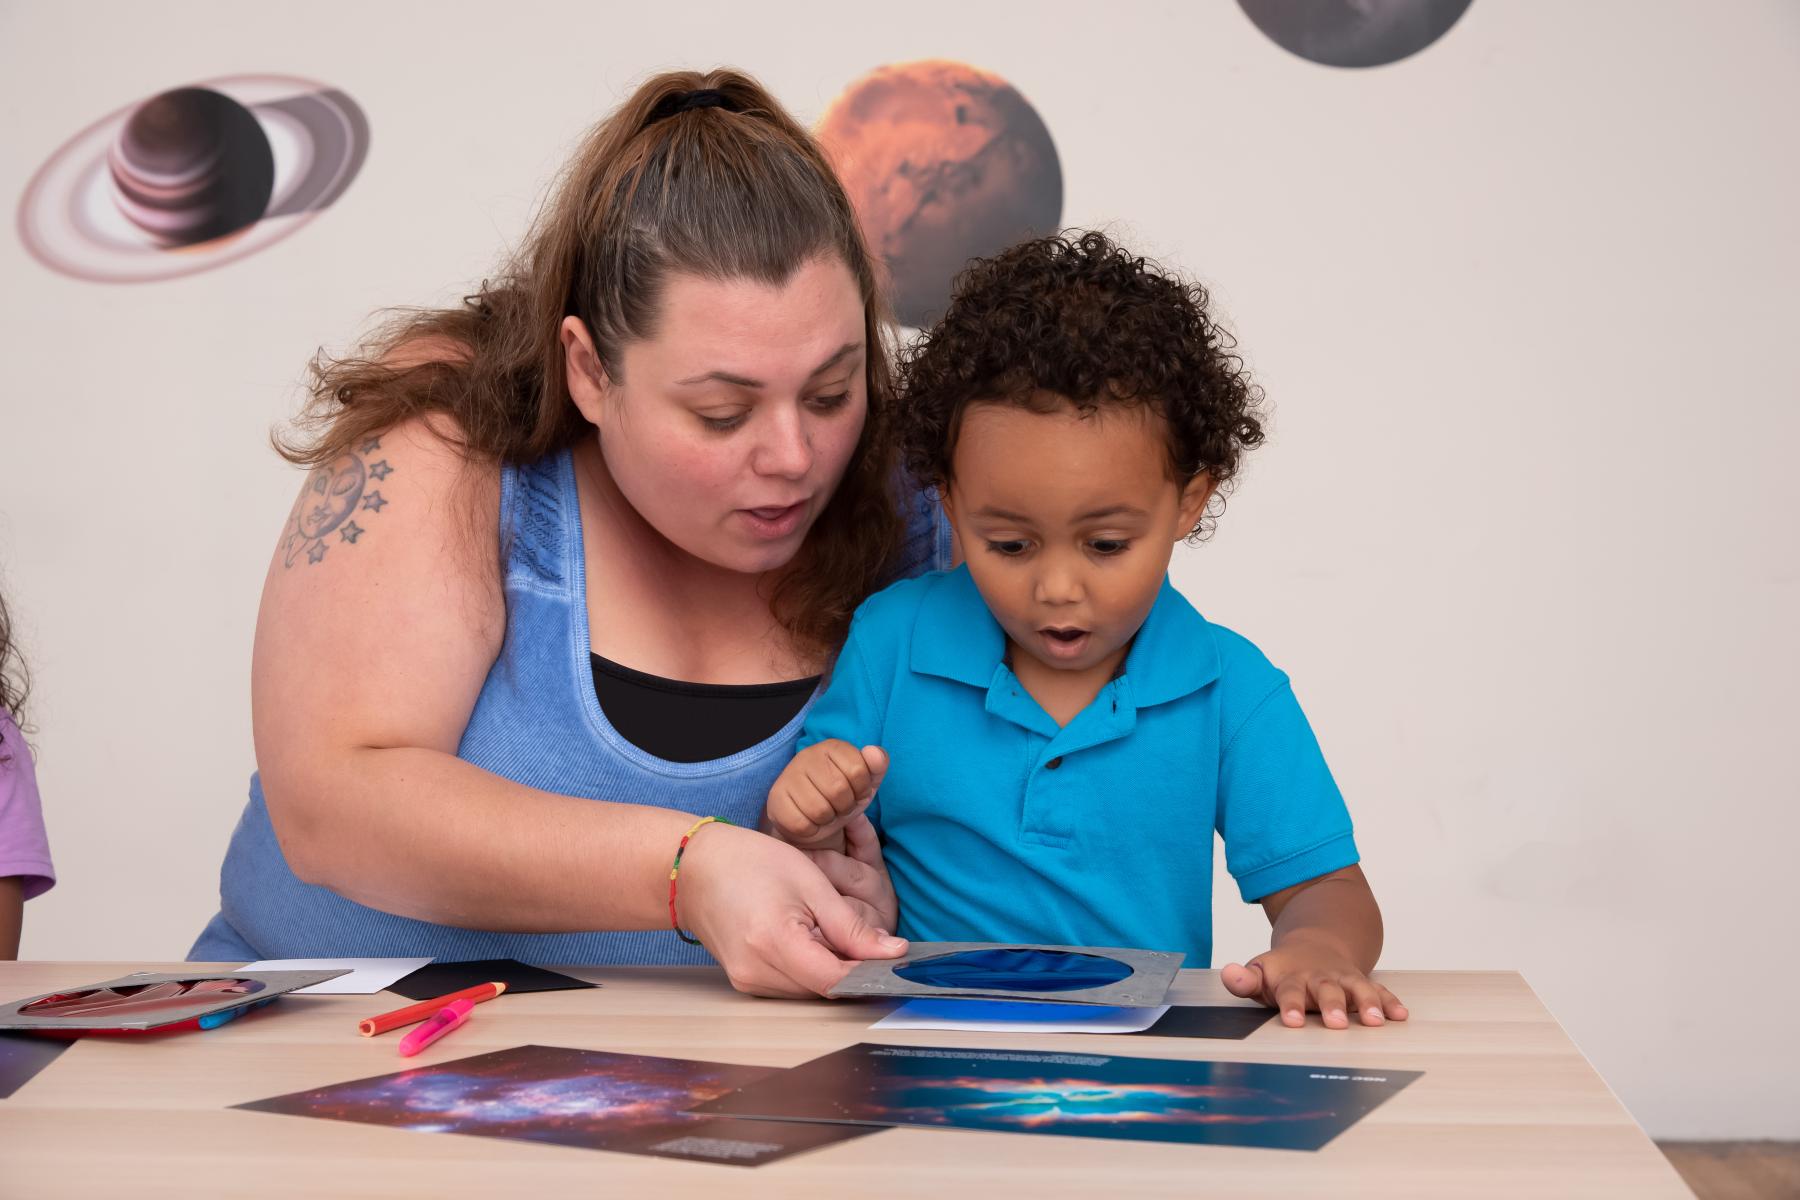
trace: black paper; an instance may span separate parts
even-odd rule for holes
[[[0,1033],[0,1099],[10,1097],[21,1087],[58,1057],[70,1044],[67,1040],[38,1037],[27,1035]]]
[[[398,980],[385,990],[416,1000],[428,1000],[491,982],[505,983],[507,994],[597,987],[597,985],[568,975],[508,959],[493,959],[456,962],[433,962]]]

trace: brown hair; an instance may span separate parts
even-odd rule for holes
[[[1214,315],[1207,290],[1124,249],[1099,232],[1073,231],[1022,242],[990,258],[975,260],[959,275],[945,314],[911,346],[900,368],[904,418],[899,436],[908,467],[923,483],[950,483],[955,447],[964,414],[973,403],[1004,403],[1046,413],[1069,403],[1085,416],[1105,407],[1147,407],[1166,420],[1169,474],[1181,485],[1204,473],[1216,487],[1188,537],[1194,541],[1210,535],[1247,451],[1263,442],[1262,395],[1236,351],[1236,341]]]
[[[18,656],[13,642],[11,621],[3,594],[0,594],[0,709],[10,715],[16,727],[24,733],[23,705],[29,690],[29,683],[22,660]],[[0,764],[10,761],[13,751],[7,747],[5,733],[0,731]]]
[[[319,467],[390,426],[415,416],[442,413],[456,420],[463,453],[472,457],[523,463],[572,444],[591,430],[568,394],[559,329],[569,314],[586,322],[603,365],[616,380],[622,346],[655,333],[661,295],[671,272],[781,284],[806,262],[825,254],[841,258],[858,283],[865,309],[868,419],[842,482],[770,596],[773,613],[796,638],[823,648],[840,643],[856,605],[878,586],[899,541],[889,438],[890,360],[882,335],[886,318],[875,271],[847,194],[816,143],[761,85],[740,71],[666,72],[645,82],[586,138],[505,270],[453,309],[401,310],[353,356],[312,360],[312,398],[296,423],[306,437],[276,435],[276,448],[294,464]]]

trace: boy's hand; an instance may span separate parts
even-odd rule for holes
[[[1409,1011],[1390,990],[1368,978],[1347,956],[1323,946],[1284,945],[1252,958],[1247,965],[1229,964],[1220,971],[1223,984],[1234,995],[1254,999],[1279,1010],[1282,1023],[1290,1028],[1303,1026],[1307,1010],[1320,1012],[1326,1028],[1348,1028],[1347,1008],[1353,1008],[1363,1025],[1381,1025],[1386,1020],[1406,1020]]]
[[[888,756],[878,745],[859,749],[844,741],[831,738],[799,752],[780,775],[769,793],[765,817],[771,833],[801,848],[837,847],[842,844],[842,832],[850,818],[863,812],[875,795],[888,767]]]
[[[856,913],[880,932],[889,933],[897,927],[898,907],[897,897],[883,859],[877,834],[866,814],[859,813],[848,821],[843,830],[845,849],[842,853],[832,849],[808,850],[807,854]]]

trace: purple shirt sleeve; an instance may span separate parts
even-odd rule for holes
[[[23,897],[29,900],[49,890],[55,881],[32,758],[23,738],[5,710],[0,707],[0,878],[21,877]]]

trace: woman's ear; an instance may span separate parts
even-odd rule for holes
[[[1174,534],[1174,540],[1179,541],[1189,537],[1204,513],[1216,486],[1210,473],[1202,472],[1188,481],[1182,490],[1178,518],[1178,526]]]
[[[585,322],[574,316],[567,316],[560,327],[560,340],[564,350],[566,385],[576,407],[590,423],[598,426],[606,407],[607,396],[613,385],[601,360]]]

